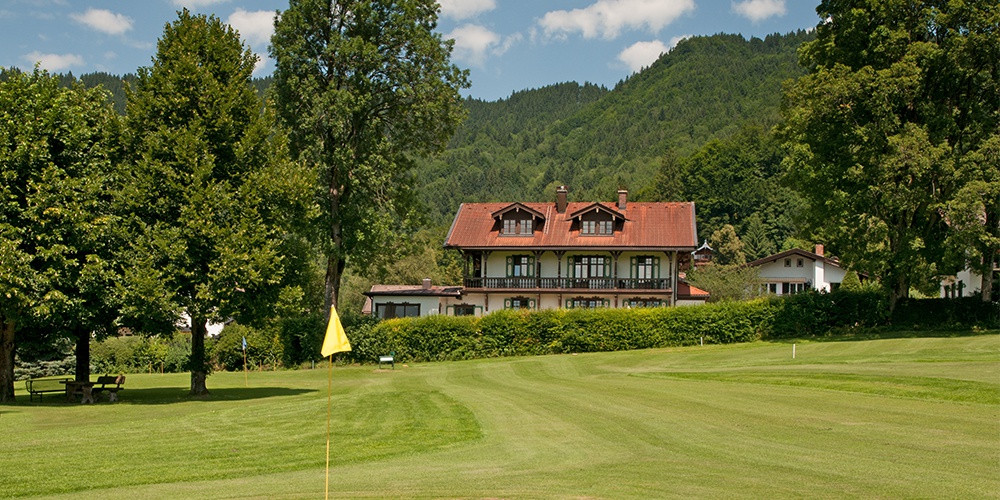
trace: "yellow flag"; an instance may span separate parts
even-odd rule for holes
[[[331,305],[330,317],[321,351],[322,356],[326,357],[338,352],[351,351],[351,346],[345,332],[335,308]]]

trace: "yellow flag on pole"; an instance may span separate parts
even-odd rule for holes
[[[351,346],[345,332],[335,308],[331,305],[329,321],[321,351],[322,356],[326,357],[338,352],[351,351]]]

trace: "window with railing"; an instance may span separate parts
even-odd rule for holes
[[[647,280],[658,278],[660,274],[659,269],[660,261],[659,257],[651,256],[639,256],[631,258],[631,277],[636,279]]]
[[[632,298],[624,301],[624,304],[628,307],[634,308],[643,307],[660,307],[663,303],[663,301],[659,299],[645,298]]]
[[[530,277],[534,276],[535,264],[534,256],[530,255],[513,255],[507,257],[506,276],[509,277]]]
[[[570,259],[570,265],[569,269],[571,278],[608,278],[611,274],[610,266],[611,262],[610,258],[605,256],[594,256],[582,255],[580,256],[572,256]]]

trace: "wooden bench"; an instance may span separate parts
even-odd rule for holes
[[[125,376],[123,375],[114,376],[107,375],[103,376],[99,376],[91,392],[96,399],[102,391],[108,391],[108,401],[113,402],[118,400],[117,395],[118,391],[124,390]]]
[[[388,355],[379,355],[379,367],[381,368],[382,364],[387,363],[391,365],[394,371],[394,362],[395,352],[392,352]]]
[[[34,395],[38,395],[41,402],[43,393],[66,393],[65,381],[72,380],[70,377],[62,377],[58,378],[47,378],[31,379],[25,380],[26,388],[29,393],[29,401],[33,401]]]

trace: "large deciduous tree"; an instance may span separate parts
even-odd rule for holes
[[[322,212],[319,238],[326,260],[326,305],[336,304],[341,277],[349,258],[363,264],[376,256],[397,224],[408,215],[413,202],[411,171],[415,157],[442,150],[464,115],[458,90],[467,86],[467,73],[450,64],[451,43],[435,33],[438,5],[432,0],[291,0],[288,8],[277,18],[270,51],[276,62],[273,90],[279,117],[289,130],[292,154],[313,169]]]
[[[140,328],[169,327],[184,314],[190,319],[192,337],[191,394],[206,395],[207,362],[205,352],[207,321],[251,321],[266,315],[279,294],[283,277],[288,271],[283,247],[289,239],[287,219],[294,216],[296,186],[304,186],[302,198],[308,198],[308,177],[299,174],[287,160],[281,134],[277,133],[250,81],[257,58],[242,44],[237,33],[214,16],[193,15],[185,9],[163,32],[151,67],[141,67],[133,90],[129,92],[126,118],[132,138],[129,145],[136,162],[121,192],[122,209],[131,215],[130,227],[134,235],[129,257],[133,263],[126,277],[131,300],[126,302],[126,315],[147,320]]]
[[[113,330],[116,317],[114,247],[114,223],[108,190],[119,139],[118,118],[101,90],[86,90],[79,84],[60,89],[58,79],[36,69],[33,73],[8,72],[0,87],[0,403],[14,399],[13,370],[16,331],[24,327],[72,338],[77,342],[77,379],[89,378],[89,341],[93,333],[106,334]]]
[[[889,292],[890,307],[908,294],[912,285],[932,284],[936,275],[952,270],[957,263],[946,261],[949,227],[945,207],[980,174],[996,179],[998,168],[995,162],[984,169],[970,168],[970,163],[985,156],[981,151],[997,133],[1000,115],[1000,13],[995,1],[895,0],[823,0],[817,8],[820,19],[816,40],[805,44],[800,51],[800,61],[810,72],[786,88],[783,114],[787,124],[783,131],[791,151],[787,163],[790,180],[809,201],[809,225],[816,239],[829,241],[848,265],[877,276]],[[996,235],[996,227],[986,229]]]

